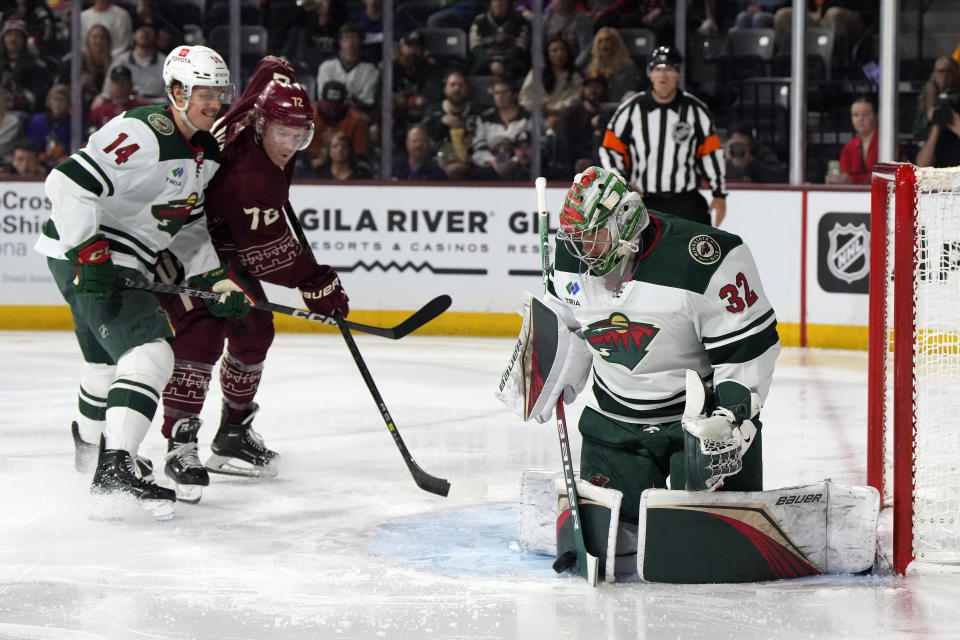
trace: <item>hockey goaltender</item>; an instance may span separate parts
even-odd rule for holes
[[[526,470],[522,480],[521,539],[527,549],[557,555],[556,569],[580,572],[585,559],[598,558],[596,574],[608,582],[618,577],[673,583],[740,582],[871,571],[874,563],[879,497],[872,487],[841,487],[828,481],[806,486],[763,491],[761,406],[767,394],[780,347],[776,320],[749,249],[738,236],[645,207],[639,195],[614,172],[593,166],[575,177],[561,208],[553,265],[548,268],[546,294],[526,297],[522,329],[510,363],[499,381],[498,397],[527,421],[552,422],[556,407],[574,399],[591,382],[591,390],[579,420],[582,445],[577,491],[568,492],[560,471]],[[580,498],[571,518],[570,499],[578,492]]]

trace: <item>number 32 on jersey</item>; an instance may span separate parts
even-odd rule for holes
[[[735,278],[735,284],[728,284],[721,288],[719,294],[719,298],[727,300],[728,304],[725,309],[732,313],[738,313],[749,307],[752,307],[759,297],[750,287],[744,274],[740,271]]]

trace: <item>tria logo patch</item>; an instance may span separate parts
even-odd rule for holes
[[[567,293],[571,295],[576,295],[580,290],[579,284],[574,281],[572,281],[567,284],[566,289]]]
[[[182,167],[176,167],[178,168],[173,169],[171,173],[174,178],[180,178],[184,175],[184,171]]]
[[[587,343],[602,357],[609,362],[623,366],[632,371],[647,354],[650,344],[661,329],[651,324],[630,321],[623,313],[612,313],[609,318],[590,324],[583,332]]]

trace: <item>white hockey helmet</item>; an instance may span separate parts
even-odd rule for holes
[[[570,252],[581,260],[593,275],[603,276],[611,272],[624,257],[639,250],[639,235],[649,223],[649,216],[639,194],[630,187],[616,171],[593,166],[576,176],[564,199],[557,239],[566,243]],[[604,237],[602,247],[594,241],[603,229],[609,231],[609,237]]]
[[[188,102],[194,86],[217,87],[221,88],[220,101],[224,104],[232,103],[236,94],[235,87],[230,79],[230,70],[222,57],[210,47],[184,45],[173,49],[166,57],[162,74],[168,97],[175,107],[172,91],[173,84],[178,83],[182,86],[184,99]]]

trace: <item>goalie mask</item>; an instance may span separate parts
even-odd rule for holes
[[[590,167],[575,177],[574,182],[566,195],[560,217],[560,227],[557,233],[557,239],[566,243],[569,251],[581,261],[590,275],[605,276],[612,273],[618,265],[622,270],[627,261],[626,257],[639,251],[639,236],[649,222],[649,215],[638,194],[615,172],[598,167]]]

